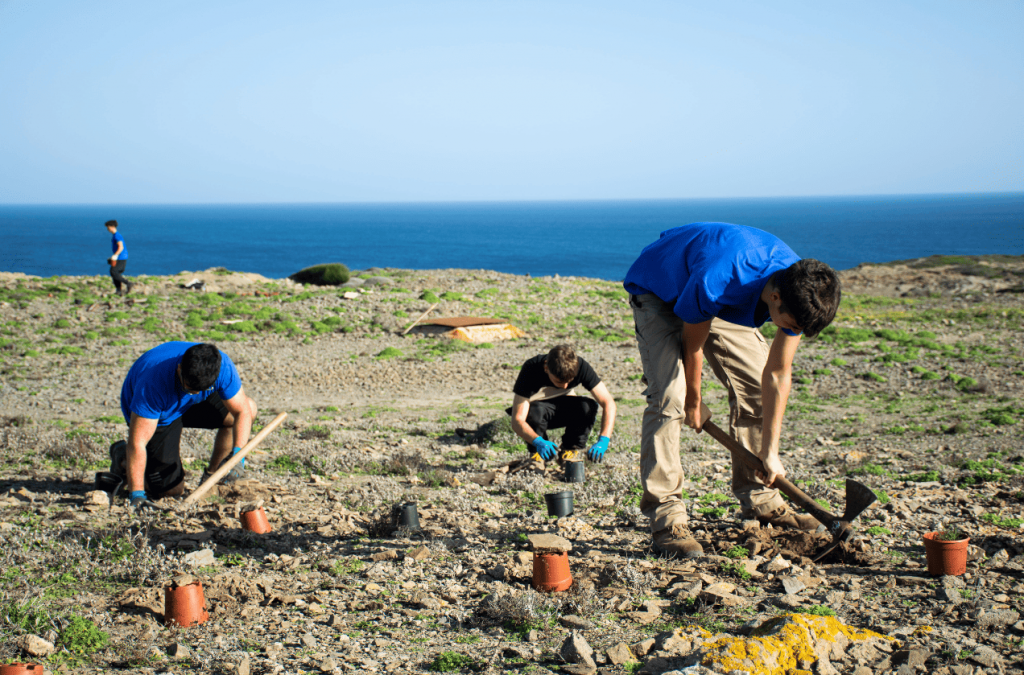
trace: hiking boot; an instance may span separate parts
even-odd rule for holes
[[[129,282],[126,282],[126,288],[125,295],[127,295],[131,293],[133,289],[133,284]]]
[[[653,547],[656,552],[686,558],[695,558],[703,555],[703,548],[694,538],[685,525],[674,525],[667,529],[661,530],[653,534]]]
[[[741,515],[743,519],[748,520],[757,519],[763,525],[771,524],[775,528],[783,528],[812,531],[818,529],[820,522],[810,515],[796,512],[785,504],[766,514],[758,514],[751,511],[744,510]]]
[[[124,480],[127,476],[127,470],[126,466],[127,456],[127,445],[125,440],[119,440],[110,445],[109,449],[110,461],[111,459],[110,473],[117,475],[120,479]]]
[[[244,479],[245,475],[244,469],[239,465],[235,465],[225,476],[221,478],[218,484],[230,485],[240,480]],[[207,470],[204,471],[200,481],[200,486],[213,474]]]

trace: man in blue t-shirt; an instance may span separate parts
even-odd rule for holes
[[[814,337],[833,320],[841,298],[840,281],[832,268],[814,259],[801,259],[777,237],[754,228],[726,223],[705,222],[672,228],[643,250],[626,275],[624,287],[629,293],[647,390],[641,444],[642,511],[650,520],[655,549],[690,557],[702,554],[702,548],[686,528],[687,514],[681,494],[683,478],[679,454],[679,438],[682,424],[699,431],[701,424],[701,373],[704,356],[729,394],[731,436],[763,461],[767,475],[757,474],[734,456],[731,485],[746,517],[776,526],[815,529],[819,523],[809,516],[794,513],[770,485],[786,472],[779,458],[779,433],[791,385],[792,362],[802,335]],[[770,346],[756,328],[770,319],[779,329]]]
[[[133,364],[124,382],[121,393],[122,412],[129,428],[127,443],[120,441],[111,446],[111,470],[126,482],[131,504],[137,506],[148,503],[148,496],[155,499],[183,494],[185,473],[180,456],[180,437],[183,428],[217,429],[212,456],[203,480],[233,454],[248,442],[257,409],[255,402],[244,393],[236,367],[228,356],[211,344],[169,342],[147,351]],[[241,475],[239,466],[223,480],[230,483]]]
[[[134,285],[123,276],[126,266],[128,255],[124,242],[123,236],[117,232],[118,224],[116,220],[110,220],[105,222],[105,226],[112,235],[111,245],[112,249],[112,254],[107,261],[110,266],[110,273],[118,295],[122,295],[122,283],[125,287],[125,294],[130,293]]]

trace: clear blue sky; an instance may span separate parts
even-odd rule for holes
[[[574,2],[202,1],[0,0],[0,203],[311,202],[663,198],[1024,191],[1024,5],[1020,1],[822,2]]]

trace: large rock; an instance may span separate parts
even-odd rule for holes
[[[583,667],[584,669],[596,672],[597,665],[593,657],[594,651],[579,632],[574,631],[564,641],[560,650],[560,655],[567,663],[576,664]]]
[[[699,628],[690,627],[659,635],[656,648],[650,655],[644,670],[660,673],[675,667],[690,672],[683,668],[699,665],[719,673],[744,671],[766,675],[785,675],[791,671],[813,670],[823,675],[837,672],[831,661],[843,655],[849,645],[873,647],[863,653],[873,655],[873,660],[881,660],[892,648],[893,638],[876,633],[847,626],[834,617],[824,617],[802,614],[789,614],[769,619],[754,629],[748,638],[736,637],[725,634],[713,635]],[[668,649],[668,645],[691,640],[694,648],[682,663],[677,662],[681,655],[678,648]],[[661,670],[650,669],[653,663],[663,665]]]
[[[36,657],[44,657],[48,656],[54,652],[55,648],[54,644],[36,635],[28,634],[21,637],[19,645],[21,649],[30,655]]]

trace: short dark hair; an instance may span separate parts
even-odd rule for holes
[[[115,220],[109,220],[104,223],[105,227],[113,227],[116,229],[118,226],[118,222]]]
[[[817,335],[833,321],[841,300],[841,283],[835,271],[828,265],[820,261],[808,258],[800,260],[775,275],[774,286],[779,291],[782,303],[781,312],[791,314],[798,326],[802,328],[805,336],[812,338]]]
[[[188,389],[194,391],[201,391],[211,388],[216,381],[220,371],[221,361],[221,353],[214,344],[203,343],[191,346],[184,354],[181,361],[182,384]]]
[[[579,361],[573,349],[569,345],[563,344],[556,346],[550,350],[546,358],[545,363],[549,374],[562,382],[569,382],[574,379],[578,372],[579,366]]]

